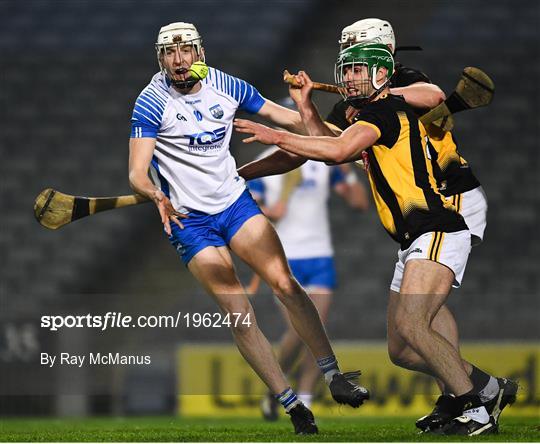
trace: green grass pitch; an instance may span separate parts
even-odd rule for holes
[[[414,418],[372,418],[360,417],[354,419],[346,418],[318,419],[320,434],[303,437],[294,435],[290,421],[284,418],[274,423],[268,423],[258,419],[227,418],[213,419],[186,419],[171,417],[90,418],[86,419],[18,419],[4,418],[0,419],[0,442],[59,442],[63,441],[80,442],[97,442],[110,441],[114,442],[145,441],[163,442],[182,441],[192,442],[203,441],[209,442],[218,441],[257,442],[261,441],[294,442],[363,442],[367,441],[386,442],[472,441],[477,442],[495,441],[500,442],[540,442],[540,418],[502,418],[499,434],[471,438],[465,437],[440,437],[432,435],[419,435],[414,426]]]

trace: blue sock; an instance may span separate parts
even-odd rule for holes
[[[287,413],[294,407],[300,403],[294,391],[289,387],[281,393],[275,396],[276,398],[285,409]]]
[[[335,355],[330,356],[325,358],[317,359],[317,363],[320,369],[324,376],[326,383],[330,384],[334,375],[340,372],[338,364]]]

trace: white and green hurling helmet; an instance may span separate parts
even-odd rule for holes
[[[387,45],[377,43],[361,43],[348,47],[340,51],[335,67],[335,80],[337,85],[340,86],[342,96],[354,107],[360,107],[378,95],[381,90],[385,88],[394,72],[394,60],[391,52]],[[343,80],[346,68],[350,68],[354,74],[357,66],[367,66],[367,77],[363,79],[355,79],[354,82],[355,95],[351,95],[348,87],[351,82]],[[377,73],[381,67],[387,68],[387,76],[385,81],[380,84],[377,83]]]

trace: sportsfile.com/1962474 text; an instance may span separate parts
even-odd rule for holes
[[[41,327],[53,332],[63,328],[91,328],[103,331],[112,328],[211,328],[246,326],[251,327],[250,313],[202,313],[178,312],[174,315],[140,315],[136,316],[126,315],[119,312],[108,312],[104,314],[64,315],[41,315]]]

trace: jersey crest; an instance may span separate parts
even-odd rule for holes
[[[209,110],[214,118],[219,119],[220,119],[223,117],[224,113],[223,109],[221,108],[220,103],[209,108]]]

